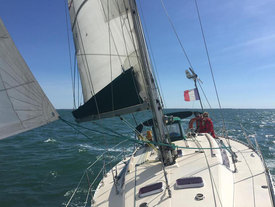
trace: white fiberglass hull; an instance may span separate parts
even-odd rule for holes
[[[207,134],[202,134],[192,138],[187,138],[187,141],[182,140],[174,142],[182,151],[182,156],[178,157],[175,164],[165,168],[167,173],[169,187],[172,194],[171,198],[169,197],[162,168],[161,162],[158,161],[157,154],[152,148],[146,147],[140,148],[130,157],[117,164],[100,183],[94,195],[92,206],[101,207],[105,206],[114,207],[127,207],[131,206],[138,207],[146,206],[151,207],[155,206],[162,207],[180,207],[184,206],[193,207],[213,207],[250,207],[254,206],[265,207],[270,207],[274,206],[274,200],[273,187],[268,173],[259,155],[245,144],[235,140],[229,140],[232,150],[237,156],[237,161],[234,165],[231,153],[227,150],[219,148],[219,142]],[[176,180],[187,177],[201,177],[203,181],[203,187],[198,187],[179,189],[176,185]],[[144,197],[139,195],[140,188],[162,181],[164,187],[163,191],[150,195]],[[119,180],[112,178],[116,168],[118,173],[126,169],[125,177],[122,172]],[[228,142],[224,138],[220,138],[226,146],[228,146]],[[198,194],[202,194],[201,199],[198,199]],[[115,179],[116,185],[113,184]]]

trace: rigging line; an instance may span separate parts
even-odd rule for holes
[[[70,126],[77,131],[86,137],[86,138],[91,139],[93,138],[91,138],[76,128],[75,127],[83,128],[84,129],[94,132],[104,135],[106,135],[114,137],[120,137],[120,136],[104,132],[98,130],[92,129],[76,124],[73,123],[66,120],[61,117],[59,117],[60,120],[64,122],[68,125]]]
[[[74,103],[74,107],[75,107],[74,109],[76,109],[76,99],[75,95],[76,97],[76,79],[78,78],[78,74],[76,64],[76,53],[75,51],[74,58],[74,62],[73,71],[74,69],[73,76],[74,80],[73,78],[74,87],[73,85],[74,91],[74,101],[73,99]],[[79,92],[78,95],[79,97]]]
[[[212,190],[214,201],[216,207],[217,205],[216,197],[215,195],[214,186],[212,173],[210,167],[210,165],[207,158],[205,150],[204,150],[198,140],[193,138],[194,141],[195,139],[195,141],[203,152],[205,159],[207,165],[210,178]]]
[[[99,161],[100,161],[105,154],[109,152],[107,151],[106,151],[100,155],[91,165],[87,167],[85,171],[89,170],[90,169]],[[125,140],[117,144],[111,148],[107,149],[109,150],[114,149],[124,142],[127,140]]]
[[[74,79],[72,64],[71,48],[69,34],[69,32],[68,18],[67,5],[66,0],[64,0],[65,16],[66,25],[67,31],[67,37],[69,52],[68,50],[69,56],[70,65],[71,75],[72,84],[73,100],[74,108],[76,108],[75,100],[75,96]]]
[[[66,205],[66,207],[68,207],[70,203],[78,189],[84,177],[85,173],[86,172],[84,172],[79,182],[72,195]]]
[[[215,90],[216,95],[218,102],[220,110],[221,115],[222,117],[224,130],[226,130],[225,122],[224,120],[224,116],[223,114],[221,105],[218,93],[215,80],[212,66],[210,59],[209,53],[207,45],[205,36],[202,24],[199,10],[197,2],[197,0],[193,0],[195,1],[196,9],[197,13],[200,26],[203,39],[206,52],[209,66],[211,73],[212,78]]]
[[[137,142],[138,143],[142,142],[148,144],[152,144],[160,146],[167,146],[175,148],[192,149],[211,149],[209,150],[216,149],[228,149],[228,147],[224,146],[226,147],[217,147],[203,148],[198,146],[197,148],[187,147],[181,147],[176,145],[170,144],[160,143],[162,142],[146,141],[142,140]],[[133,130],[133,132],[142,136],[142,134],[138,131],[126,120],[122,117],[121,116],[122,121],[132,130]],[[133,138],[132,140],[134,140]]]
[[[93,123],[98,126],[104,129],[113,133],[118,137],[122,136],[124,138],[128,139],[130,138],[126,137],[123,135],[110,128],[104,126],[94,121]]]
[[[111,83],[110,81],[111,87],[111,97],[112,111],[114,111],[114,100],[113,83],[113,74],[112,61],[112,57],[113,56],[109,55],[109,61],[110,73]],[[110,19],[110,0],[107,0],[107,11],[108,15],[107,13],[108,19],[108,32],[109,48],[109,54],[111,54],[111,49],[112,51],[111,44],[111,36]],[[115,40],[114,43],[115,45]]]
[[[165,99],[164,100],[164,95],[160,80],[157,66],[153,52],[152,45],[151,47],[151,42],[149,36],[148,30],[146,24],[145,17],[143,13],[142,4],[140,3],[139,9],[140,7],[141,16],[143,20],[144,24],[144,28],[148,41],[144,40],[147,42],[148,42],[149,49],[151,52],[151,56],[149,52],[149,56],[151,60],[152,58],[152,69],[154,77],[157,81],[156,85],[157,85],[158,92],[160,93],[160,97],[163,107],[166,106]]]
[[[133,66],[131,64],[130,57],[128,53],[127,45],[126,43],[126,39],[124,34],[123,25],[124,25],[125,25],[126,31],[127,32],[128,32],[129,37],[131,40],[131,35],[127,29],[127,26],[124,20],[124,24],[122,23],[122,16],[117,0],[116,1],[117,5],[120,15],[120,19],[121,27],[124,43],[127,56],[129,64],[129,66]],[[139,95],[139,92],[135,79],[133,72],[132,74],[132,79],[134,84],[135,90],[138,100],[140,104],[144,101],[142,99]],[[125,3],[123,0],[124,6],[124,8],[126,12],[126,16],[128,20],[129,23],[128,14],[128,9],[127,11]],[[134,42],[131,43],[133,43],[133,47],[135,50]],[[130,28],[130,23],[129,26]],[[133,39],[132,40],[133,42]],[[138,56],[137,57],[138,59]]]
[[[87,77],[88,83],[89,88],[90,88],[90,92],[94,93],[93,90],[93,88],[91,88],[93,86],[92,83],[91,75],[89,69],[88,61],[86,56],[81,56],[82,62],[83,60],[83,65],[84,71]],[[77,44],[82,46],[84,54],[86,54],[84,46],[82,37],[81,32],[77,18],[75,18],[75,23],[73,23],[77,25],[76,31],[77,30],[75,34],[75,41],[76,41],[80,42]],[[76,48],[76,54],[81,51],[81,47],[79,46],[78,47],[80,48]],[[74,1],[72,0],[71,5],[73,5],[74,13],[76,13],[75,10]],[[88,1],[86,0],[85,0],[80,7],[85,3]],[[74,27],[72,30],[73,33],[74,29]],[[79,39],[78,36],[80,37]],[[79,35],[77,34],[79,33]],[[77,46],[76,44],[75,46]]]
[[[204,96],[208,104],[210,109],[212,109],[212,108],[205,93],[199,81],[198,80],[199,86],[200,88],[203,93]]]
[[[266,173],[264,172],[264,170],[263,172],[258,173],[254,175],[249,176],[251,177],[246,177],[242,179],[237,181],[238,182],[234,182],[234,184],[237,184],[247,180],[252,179],[252,177],[256,177],[261,175]]]
[[[72,125],[77,125],[72,123],[71,123],[65,120],[61,117],[59,117],[60,119],[61,120],[68,125],[74,129],[79,133],[85,136],[86,138],[91,139],[91,138],[84,133],[79,130],[75,127]],[[99,159],[101,159],[102,156],[104,160],[104,154],[108,153],[109,151],[109,149],[107,149],[107,151],[102,154],[95,162],[86,169],[87,170],[93,166]],[[104,135],[106,135],[106,134],[110,136],[114,136],[106,133],[100,132],[96,130],[93,130],[85,127],[81,127],[98,133],[100,133]],[[128,139],[124,140],[113,147],[111,149],[115,148],[121,144],[129,140],[126,140]],[[105,146],[106,146],[105,137],[105,136],[104,137]]]
[[[173,30],[179,43],[184,54],[191,68],[193,68],[193,67],[189,58],[184,48],[182,43],[176,30],[171,18],[170,17],[166,8],[164,4],[163,0],[160,0],[161,3],[166,15]]]
[[[121,116],[120,115],[120,119],[132,130],[133,130],[134,133],[142,136],[140,132],[137,130],[136,129],[135,127],[134,127],[126,120]]]
[[[93,185],[98,178],[101,173],[103,170],[103,168],[101,168],[101,169],[98,173],[96,177],[95,177],[93,181],[89,187],[86,199],[84,203],[85,203],[85,207],[86,207],[86,206],[88,202],[88,198],[90,193],[90,189],[91,190]],[[91,196],[92,198],[92,195]]]
[[[86,73],[88,74],[88,78],[90,82],[91,86],[90,84],[91,91],[90,91],[95,99],[94,98],[96,107],[98,115],[99,119],[100,117],[100,113],[97,100],[93,84],[91,76],[90,69],[87,58],[88,57],[84,56],[84,63],[86,63]],[[86,53],[85,50],[84,43],[81,33],[78,21],[77,24],[77,29],[78,29],[81,42],[82,48],[84,52],[85,53]]]
[[[143,65],[141,62],[142,55],[141,52],[141,48],[139,48],[138,42],[135,42],[135,40],[138,41],[138,35],[134,28],[134,24],[132,28],[131,30],[131,25],[128,13],[130,13],[130,15],[133,25],[134,23],[134,18],[135,18],[133,14],[134,11],[132,11],[131,3],[128,1],[129,2],[130,11],[131,12],[126,12],[127,21],[128,25],[130,31],[128,31],[130,38],[131,38],[134,50],[134,52],[136,55],[137,60],[139,68],[139,71],[142,75],[141,76],[144,87],[145,92],[147,97],[149,97],[149,93],[147,87],[145,86],[147,86],[146,82],[145,77],[143,66]],[[126,6],[125,0],[123,0],[123,4],[126,11],[128,11],[129,10]],[[133,35],[133,31],[135,32]]]
[[[78,71],[77,76],[77,80],[78,94],[78,106],[80,106],[80,98],[82,97],[80,97],[82,93],[80,91],[80,74]],[[75,68],[76,66],[76,58],[75,60]]]
[[[138,124],[135,116],[133,112],[132,114],[131,114],[136,125],[137,127]]]
[[[131,65],[130,57],[127,46],[126,41],[125,35],[124,32],[123,25],[125,25],[126,31],[128,34],[130,39],[131,39],[131,35],[127,29],[127,26],[124,19],[124,22],[122,22],[122,15],[121,11],[119,7],[118,1],[116,0],[116,4],[120,15],[120,22],[122,34],[125,48],[127,56],[128,61],[129,63],[129,67],[133,65]],[[139,94],[138,88],[135,81],[134,74],[132,74],[132,77],[135,89],[136,94],[138,98],[140,105],[143,102],[140,97]],[[125,2],[124,3],[124,7],[126,14],[127,19],[128,17],[127,18],[128,15],[128,11],[126,7]],[[133,45],[134,50],[135,49],[134,44],[132,41]],[[120,66],[124,67],[122,65]],[[123,68],[121,69],[124,70]]]
[[[122,158],[119,156],[122,156],[124,153],[124,151],[123,151],[118,154],[111,160],[107,163],[106,162],[106,167],[107,165],[111,166],[112,163],[116,161],[122,161]]]
[[[122,21],[122,13],[121,11],[117,0],[115,0],[116,2],[117,7],[119,12],[120,18],[119,17],[120,21],[120,24],[122,32],[123,40],[126,52],[127,57],[129,64],[130,67],[131,63],[128,50],[126,42],[126,40],[124,32],[123,25],[124,25]],[[125,12],[127,12],[126,10]],[[126,28],[126,25],[125,26]]]
[[[255,195],[255,186],[254,181],[255,183],[254,178],[254,176],[252,171],[249,165],[247,160],[241,151],[238,150],[241,155],[242,156],[244,160],[251,175],[251,179],[253,188],[252,187],[253,191],[252,190],[253,194],[253,197],[254,207],[256,206]]]
[[[110,22],[110,0],[108,0],[107,3],[108,21],[108,31],[109,49],[109,60],[110,66],[109,64],[110,69],[110,73],[111,83],[110,81],[111,87],[111,91],[112,111],[114,111],[114,100],[113,83],[113,74],[112,59],[111,52],[112,54],[111,41],[112,35],[111,31]],[[116,44],[114,39],[113,37],[113,41],[118,57],[118,58],[121,63],[121,56],[120,58],[119,53],[116,47]],[[103,137],[103,141],[105,146],[107,145],[106,140],[106,138],[104,134]],[[105,163],[105,156],[103,156],[104,162]],[[105,165],[103,166],[105,169]],[[104,12],[104,9],[103,10]]]
[[[85,127],[82,126],[68,121],[64,119],[61,117],[58,118],[63,121],[70,126],[75,129],[80,133],[87,137],[87,135],[84,135],[84,133],[72,126],[74,126],[79,127],[85,129],[95,132],[99,133],[104,134],[122,139],[122,138],[127,140],[128,141],[135,142],[139,144],[153,144],[159,146],[166,146],[174,148],[191,149],[197,149],[199,148],[191,147],[183,147],[172,144],[167,144],[159,142],[150,141],[138,140],[131,138],[128,137],[115,131],[110,128],[101,126],[99,125],[99,126],[106,130],[110,131],[115,134],[111,134],[104,132],[103,132]],[[231,147],[213,147],[211,148],[200,148],[203,149],[231,149]],[[90,137],[87,138],[91,139]],[[94,124],[96,124],[98,125],[97,123]]]
[[[107,16],[106,13],[106,12],[103,5],[102,1],[99,2],[102,2],[98,4],[102,4],[101,5],[104,15],[108,22],[108,26],[109,36],[110,36],[112,37],[108,39],[112,39],[114,46],[115,50],[117,54],[118,59],[121,65],[122,65],[122,61],[120,56],[119,53],[117,45],[115,41],[115,39],[112,32],[110,25],[110,20],[111,20],[109,16],[109,10],[108,12]],[[109,0],[107,0],[107,9],[108,11],[109,9],[109,4],[109,2],[108,4]],[[108,55],[109,56],[111,54],[108,54]],[[108,52],[110,53],[112,52]]]

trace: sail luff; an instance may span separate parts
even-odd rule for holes
[[[1,139],[26,131],[36,128],[58,119],[58,114],[44,93],[29,69],[26,63],[20,54],[5,27],[1,19],[0,20],[0,111],[1,115],[0,120],[0,139]]]

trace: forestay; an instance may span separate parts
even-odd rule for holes
[[[0,115],[0,139],[6,138],[6,137],[35,128],[55,120],[58,119],[58,114],[42,90],[29,69],[16,47],[4,25],[0,18]]]
[[[132,13],[131,4],[131,0],[69,0],[69,8],[76,53],[84,100],[84,104],[77,109],[73,113],[78,121],[84,121],[88,120],[114,116],[118,115],[146,109],[148,108],[147,92],[146,91],[141,66],[140,54],[137,41],[137,36],[134,30]]]

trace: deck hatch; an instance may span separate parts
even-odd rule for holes
[[[204,186],[203,179],[200,177],[187,177],[185,178],[181,178],[176,180],[176,188],[180,189],[191,188],[195,188],[202,187]]]
[[[138,193],[140,198],[155,194],[159,193],[163,191],[163,183],[161,182],[157,182],[159,183],[153,183],[155,184],[148,185],[144,187],[140,188],[139,193]]]

